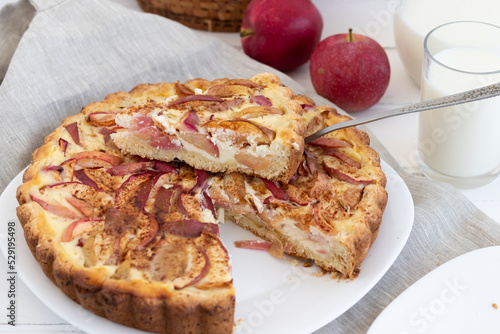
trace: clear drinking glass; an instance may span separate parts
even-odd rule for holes
[[[420,86],[423,52],[423,43],[426,35],[434,28],[438,26],[449,22],[469,20],[485,22],[497,25],[500,25],[500,1],[496,0],[400,0],[394,14],[394,34],[397,51],[406,71],[416,84]]]
[[[458,188],[469,188],[481,186],[494,180],[500,171],[500,96],[486,100],[424,112],[419,115],[418,153],[420,169],[430,178],[447,182]],[[471,21],[450,22],[435,28],[428,33],[424,41],[424,55],[422,67],[421,96],[422,101],[468,90],[495,83],[500,81],[500,27],[486,23]]]

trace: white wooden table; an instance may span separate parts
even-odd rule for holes
[[[387,92],[378,104],[368,110],[356,113],[354,118],[419,101],[419,88],[414,84],[406,73],[396,51],[393,35],[392,16],[397,0],[355,0],[351,1],[333,0],[313,0],[323,15],[325,24],[323,34],[323,38],[333,34],[347,32],[349,28],[353,28],[354,32],[367,35],[378,41],[386,49],[391,65],[391,79]],[[31,292],[21,280],[17,280],[16,295],[17,318],[15,327],[8,325],[6,315],[8,285],[5,274],[0,276],[0,332],[5,333],[82,333],[52,312]],[[368,124],[367,126],[378,138],[401,165],[412,174],[418,172],[416,157],[416,146],[418,115],[412,114]],[[480,188],[462,191],[475,205],[500,224],[500,177],[493,182]],[[293,78],[311,91],[314,91],[309,76],[308,63],[298,69],[288,73]],[[241,50],[240,40],[237,33],[216,33],[200,32],[204,34],[215,35],[230,45]],[[135,0],[102,0],[115,2],[135,10],[140,10]],[[0,255],[0,271],[7,272],[6,259]],[[11,1],[9,0],[0,0],[0,8]]]

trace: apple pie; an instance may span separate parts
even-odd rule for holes
[[[303,137],[305,129],[300,115],[301,107],[293,98],[293,92],[288,88],[283,86],[277,76],[267,73],[258,75],[250,79],[222,79],[211,82],[199,79],[189,81],[183,84],[155,86],[146,86],[149,93],[153,95],[146,103],[138,103],[119,112],[115,118],[115,123],[122,128],[111,136],[115,144],[124,152],[147,158],[169,162],[177,158],[196,168],[214,172],[239,172],[264,177],[271,180],[288,181],[298,166],[304,145]]]
[[[346,278],[353,278],[377,235],[386,203],[385,179],[376,152],[369,147],[369,138],[365,133],[353,128],[337,131],[304,146],[290,177],[285,180],[274,180],[253,173],[207,171],[176,159],[170,162],[127,152],[119,148],[113,139],[119,133],[127,133],[114,121],[120,115],[136,115],[128,111],[163,108],[171,95],[179,96],[178,84],[139,85],[129,93],[121,92],[108,95],[104,101],[89,104],[79,114],[69,117],[45,139],[45,144],[35,151],[17,194],[19,205],[17,213],[31,251],[46,275],[70,298],[98,315],[127,326],[158,333],[231,333],[234,327],[235,293],[229,255],[219,236],[219,225],[227,219],[251,231],[264,240],[241,240],[235,243],[239,247],[265,250],[279,258],[287,254],[314,261],[323,270],[339,273]],[[286,104],[301,107],[292,114],[300,117],[305,135],[328,125],[348,119],[327,106],[316,106],[308,97],[290,94]],[[197,79],[181,85],[195,91],[221,87],[220,82]],[[266,123],[279,137],[281,129]],[[147,141],[154,137],[147,131]],[[253,107],[248,105],[235,113]]]

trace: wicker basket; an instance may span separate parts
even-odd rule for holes
[[[138,0],[139,4],[144,11],[151,13],[158,14],[181,23],[191,28],[210,31],[235,32],[239,31],[241,23],[246,7],[251,0],[189,0]]]

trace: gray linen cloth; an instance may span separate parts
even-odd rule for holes
[[[203,37],[182,25],[158,16],[134,12],[105,1],[90,0],[22,0],[17,3],[6,7],[0,14],[0,82],[5,72],[0,88],[1,154],[0,192],[4,190],[13,177],[29,164],[31,153],[43,143],[43,139],[66,117],[79,112],[82,107],[91,102],[102,100],[107,93],[129,90],[139,83],[173,82],[198,77],[213,79],[223,77],[250,77],[258,73],[268,71],[277,73],[285,84],[298,93],[307,93],[320,104],[329,103],[313,93],[309,92],[285,75],[250,59],[240,52],[215,39]],[[380,143],[372,135],[372,145],[386,162],[393,167],[404,180],[411,192],[415,206],[415,223],[409,239],[401,254],[379,283],[361,300],[344,314],[321,329],[316,333],[365,333],[371,324],[384,308],[410,285],[442,263],[464,253],[480,248],[500,244],[500,225],[486,216],[456,190],[449,186],[432,182],[421,176],[407,174]]]

